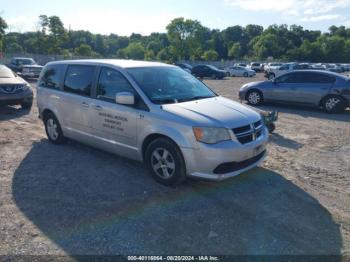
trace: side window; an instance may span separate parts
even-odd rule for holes
[[[316,83],[331,84],[335,82],[337,80],[334,77],[323,74],[321,74],[313,73],[312,76],[313,74],[313,79],[314,79]]]
[[[128,81],[121,73],[116,70],[103,67],[101,71],[99,78],[97,89],[97,99],[98,99],[110,102],[115,102],[115,95],[120,92],[129,92],[134,93],[133,89],[129,82]]]
[[[64,91],[84,96],[90,96],[93,80],[95,70],[95,66],[75,65],[69,65],[67,71],[65,79],[64,87]]]
[[[286,74],[276,79],[276,82],[279,83],[299,83],[301,80],[300,74],[296,73],[291,73],[293,74]]]
[[[64,65],[59,64],[57,65],[48,66],[43,74],[41,80],[40,78],[39,86],[49,88],[55,89],[59,89],[60,87],[60,81],[63,75]]]

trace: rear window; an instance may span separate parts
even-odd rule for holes
[[[64,87],[64,91],[84,96],[90,96],[93,80],[95,70],[95,66],[75,65],[69,65],[67,71],[65,79]]]
[[[59,64],[57,65],[49,65],[49,66],[45,68],[45,70],[40,80],[39,85],[39,86],[54,89],[59,89],[60,87],[60,79],[61,81],[63,75],[64,65]]]

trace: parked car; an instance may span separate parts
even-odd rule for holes
[[[175,65],[181,68],[187,72],[190,73],[192,72],[192,68],[194,68],[192,66],[186,63],[176,63]]]
[[[262,64],[256,62],[252,62],[250,65],[250,69],[254,70],[256,72],[262,72]]]
[[[310,70],[301,70],[288,73],[269,81],[256,82],[247,84],[242,87],[239,92],[239,96],[241,100],[245,100],[252,105],[257,105],[267,101],[278,102],[309,105],[322,108],[328,113],[335,113],[342,112],[350,103],[350,80],[345,76],[326,71]]]
[[[225,70],[221,70],[211,65],[197,65],[192,68],[192,74],[195,76],[200,78],[209,77],[213,79],[222,79],[226,77],[227,76],[227,72]]]
[[[266,67],[264,68],[265,72],[269,70],[275,70],[279,68],[284,64],[281,63],[268,63]]]
[[[246,106],[217,95],[202,82],[175,66],[160,63],[118,60],[78,60],[70,61],[52,62],[46,65],[38,83],[37,98],[39,114],[43,121],[48,138],[52,143],[59,144],[64,142],[65,138],[75,139],[93,146],[145,163],[155,180],[166,185],[178,184],[190,176],[204,179],[221,180],[238,175],[257,166],[265,158],[268,132],[260,115]]]
[[[11,59],[10,64],[6,65],[15,72],[21,75],[22,77],[27,78],[38,78],[40,74],[43,67],[37,64],[34,59],[30,58],[24,58],[16,57]]]
[[[342,73],[343,71],[338,65],[334,64],[326,64],[325,66],[326,70],[331,71],[329,72]]]
[[[248,64],[242,63],[237,63],[233,65],[236,66],[245,67],[246,69],[247,65]]]
[[[306,63],[287,63],[276,69],[273,68],[269,69],[265,72],[265,77],[269,79],[270,80],[280,76],[286,73],[296,70],[301,70],[312,69],[311,65]]]
[[[0,104],[5,105],[21,105],[22,108],[26,109],[30,109],[32,105],[33,99],[33,92],[29,84],[15,73],[7,67],[3,65],[0,65]]]
[[[256,73],[255,71],[245,67],[237,66],[233,66],[225,68],[225,72],[226,70],[229,74],[229,76],[235,77],[235,76],[252,77],[256,75]]]

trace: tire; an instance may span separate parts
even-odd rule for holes
[[[243,75],[244,77],[248,77],[249,76],[247,72],[246,71]]]
[[[63,134],[61,127],[57,119],[53,113],[49,113],[45,116],[44,120],[45,130],[49,141],[55,144],[63,144],[66,140],[66,139]]]
[[[273,123],[268,124],[267,126],[269,133],[273,133],[275,130],[276,129],[276,125]]]
[[[149,144],[146,150],[145,155],[145,159],[146,165],[153,178],[159,183],[168,186],[174,186],[179,184],[186,180],[186,171],[185,162],[183,158],[182,154],[180,150],[176,144],[170,140],[165,138],[158,138]]]
[[[29,101],[31,102],[24,102],[21,104],[21,108],[26,110],[30,110],[33,104],[33,101]]]
[[[275,78],[275,74],[271,73],[268,75],[268,79],[271,80]]]
[[[216,74],[214,74],[210,77],[214,80],[218,79],[217,78]]]
[[[252,90],[248,92],[246,96],[246,102],[247,100],[248,104],[253,105],[253,106],[262,104],[263,100],[263,96],[261,92],[257,90]]]
[[[343,98],[338,96],[331,95],[326,97],[325,97],[322,102],[322,105],[323,109],[326,113],[333,114],[340,113],[344,111],[346,107],[346,103],[344,99]]]

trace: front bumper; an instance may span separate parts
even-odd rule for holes
[[[21,93],[15,94],[6,94],[0,93],[0,104],[10,105],[14,105],[18,104],[25,103],[33,101],[33,92],[31,89],[27,89],[27,90]]]
[[[246,92],[247,91],[240,90],[239,93],[239,99],[240,101],[244,101],[245,100]]]
[[[264,128],[263,135],[256,140],[248,144],[243,145],[237,141],[232,140],[213,145],[208,145],[200,143],[198,149],[181,148],[186,163],[186,167],[188,175],[189,176],[208,180],[219,181],[236,176],[257,166],[264,160],[267,154],[266,152],[266,148],[268,140],[268,132],[266,128]],[[227,164],[234,164],[236,168],[233,168],[233,171],[225,173],[223,172],[216,172],[220,167]]]
[[[23,72],[22,71],[21,76],[31,78],[38,78],[40,76],[40,72]]]

